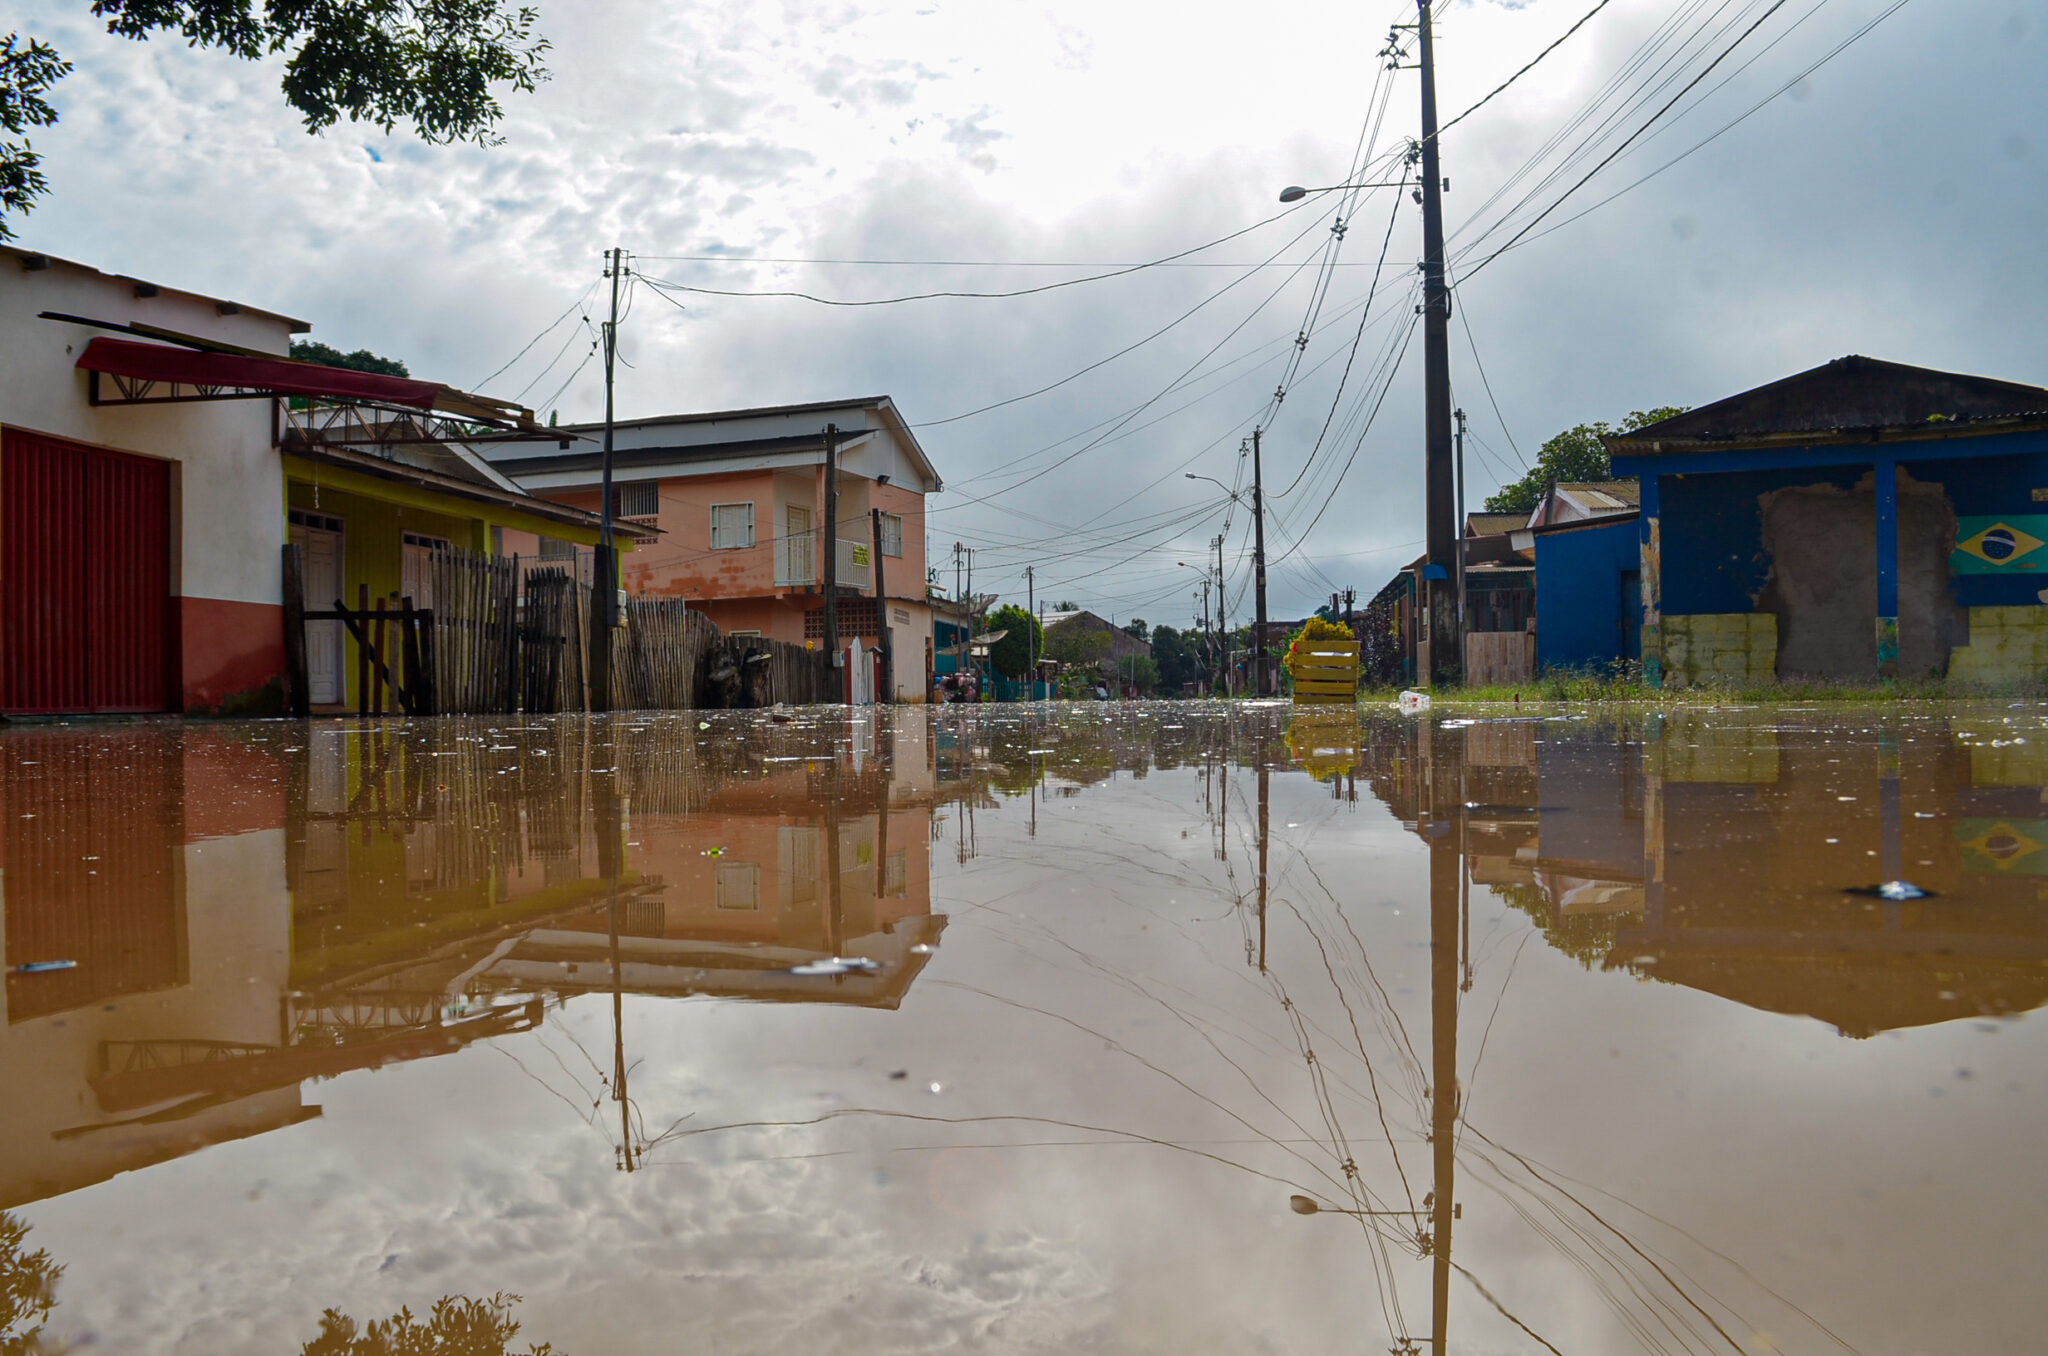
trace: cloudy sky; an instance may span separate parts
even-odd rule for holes
[[[588,362],[602,250],[624,247],[643,276],[622,329],[622,416],[887,393],[895,397],[947,481],[929,530],[948,582],[954,541],[977,548],[976,589],[1020,594],[1027,563],[1045,593],[1123,616],[1186,622],[1208,541],[1223,531],[1233,617],[1249,613],[1248,516],[1186,471],[1239,483],[1241,440],[1266,428],[1274,613],[1295,616],[1337,586],[1373,592],[1421,539],[1420,339],[1412,324],[1420,212],[1396,191],[1316,198],[1276,220],[1278,187],[1384,177],[1418,127],[1418,78],[1375,57],[1411,5],[1053,3],[1002,7],[948,0],[541,4],[552,81],[508,105],[501,146],[438,148],[360,128],[307,137],[278,94],[279,67],[100,33],[80,0],[8,0],[6,25],[50,39],[78,68],[55,92],[63,122],[37,136],[53,192],[19,229],[23,243],[104,267],[303,316],[325,342],[401,356],[415,372],[588,420],[602,411],[598,363]],[[1607,0],[1567,42],[1443,139],[1447,221],[1461,286],[1451,354],[1457,399],[1472,417],[1471,499],[1514,474],[1556,430],[1658,404],[1697,404],[1850,352],[2037,383],[2048,379],[2048,347],[2025,299],[2048,278],[2036,241],[2048,208],[2037,86],[2048,16],[2017,0]],[[1438,21],[1443,116],[1466,109],[1571,28],[1599,0],[1450,0]],[[1245,231],[1168,266],[1030,296],[855,307],[679,290],[798,291],[837,300],[1033,287],[1173,255]]]

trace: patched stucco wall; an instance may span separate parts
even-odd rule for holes
[[[1778,653],[1777,618],[1769,613],[1728,613],[1722,614],[1664,615],[1662,623],[1664,678],[1666,686],[1679,687],[1718,682],[1769,682],[1776,672]]]
[[[1757,606],[1779,617],[1778,674],[1783,677],[1863,680],[1877,673],[1876,517],[1873,476],[1868,472],[1851,488],[1825,483],[1775,490],[1760,496],[1763,547],[1771,563],[1769,578]],[[1963,619],[1952,599],[1948,561],[1955,544],[1956,517],[1941,486],[1918,481],[1901,469],[1897,474],[1900,676],[1921,677],[1943,673],[1952,647],[1963,639]]]

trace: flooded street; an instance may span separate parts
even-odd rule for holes
[[[1175,703],[392,722],[46,725],[0,732],[0,918],[8,970],[0,1055],[0,1204],[61,1270],[43,1341],[82,1352],[298,1353],[331,1309],[362,1324],[450,1296],[517,1295],[518,1337],[564,1353],[994,1352],[1937,1353],[2036,1349],[2047,1244],[2048,980],[2048,706],[1780,708],[1466,718],[1295,712],[1282,704]]]

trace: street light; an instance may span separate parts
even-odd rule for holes
[[[1227,497],[1243,506],[1243,502],[1238,491],[1234,491],[1222,482],[1214,478],[1193,473],[1184,473],[1185,479],[1206,481],[1215,485],[1224,490]]]
[[[1293,204],[1311,195],[1329,192],[1382,187],[1404,187],[1407,180],[1370,182],[1318,187],[1288,186],[1279,193],[1279,201],[1284,204]]]
[[[1390,1216],[1425,1217],[1430,1213],[1427,1209],[1418,1211],[1402,1210],[1372,1210],[1346,1209],[1322,1204],[1307,1195],[1294,1194],[1289,1197],[1290,1208],[1296,1213],[1304,1216],[1327,1212],[1361,1217]],[[1453,1203],[1453,1218],[1462,1218],[1462,1203]]]

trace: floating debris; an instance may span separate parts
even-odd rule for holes
[[[1850,887],[1844,892],[1858,896],[1880,898],[1891,901],[1912,900],[1935,897],[1934,892],[1904,880],[1892,880],[1869,886]]]
[[[789,968],[788,973],[806,976],[836,976],[851,973],[878,973],[882,967],[874,960],[861,957],[833,957],[804,963]]]
[[[12,972],[18,974],[32,974],[68,971],[77,968],[78,961],[70,959],[62,959],[24,963],[11,968]]]

